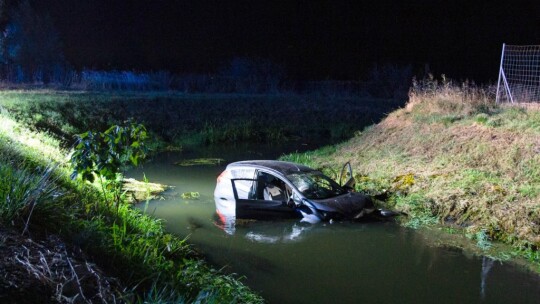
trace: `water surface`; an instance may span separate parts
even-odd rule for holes
[[[274,159],[284,152],[309,149],[309,145],[292,145],[283,147],[260,146],[215,147],[199,151],[161,154],[142,168],[130,172],[128,176],[142,179],[143,171],[149,180],[174,186],[163,198],[138,206],[154,216],[165,220],[167,229],[181,237],[185,237],[201,251],[213,265],[246,277],[244,282],[262,295],[270,303],[538,303],[540,296],[540,277],[519,268],[484,257],[464,255],[461,251],[434,247],[428,235],[387,222],[306,224],[293,220],[259,221],[244,221],[232,226],[223,224],[216,215],[213,194],[216,178],[227,163],[238,160],[257,159]],[[175,166],[175,162],[185,159],[200,157],[217,157],[227,160],[222,165],[185,167]],[[190,191],[200,192],[200,198],[196,200],[184,200],[179,194]]]

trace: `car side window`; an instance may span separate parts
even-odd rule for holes
[[[238,179],[252,179],[250,180],[235,180],[234,185],[236,188],[237,194],[239,199],[253,199],[253,197],[255,186],[255,173],[256,175],[255,169],[247,168],[241,169],[235,169],[231,170],[231,174],[233,178]]]
[[[256,199],[260,200],[277,201],[287,201],[286,184],[282,180],[275,176],[271,174],[262,171],[258,171],[257,182]]]

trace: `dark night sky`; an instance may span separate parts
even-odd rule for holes
[[[308,79],[358,79],[375,63],[413,64],[417,68],[427,63],[436,74],[444,73],[453,78],[467,78],[481,81],[494,80],[497,76],[501,46],[503,42],[510,44],[540,44],[540,1],[437,1],[390,1],[386,0],[364,1],[305,1],[297,0],[267,1],[247,0],[243,1],[205,0],[180,1],[166,0],[143,1],[135,0],[38,0],[33,2],[36,8],[48,11],[53,18],[63,40],[66,58],[77,67],[149,70],[165,69],[177,72],[213,72],[234,56],[245,56],[267,58],[286,66],[288,73],[294,77]]]

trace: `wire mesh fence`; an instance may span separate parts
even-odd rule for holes
[[[509,45],[503,44],[499,74],[499,78],[497,86],[497,102],[526,103],[540,103],[540,45]]]

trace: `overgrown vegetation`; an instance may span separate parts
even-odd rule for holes
[[[407,106],[390,114],[380,123],[365,130],[347,142],[334,147],[335,152],[328,153],[332,148],[301,154],[286,155],[284,159],[303,162],[315,167],[324,168],[330,174],[338,169],[345,161],[350,161],[356,172],[358,190],[371,194],[387,207],[405,212],[410,216],[402,218],[404,224],[413,227],[429,225],[437,222],[459,228],[482,248],[489,252],[491,241],[499,241],[514,245],[514,254],[519,253],[539,266],[538,251],[540,244],[540,136],[540,110],[536,107],[498,105],[494,103],[493,89],[489,87],[480,88],[468,83],[456,84],[443,78],[440,82],[432,78],[416,83],[411,90]]]
[[[223,274],[206,265],[185,241],[165,232],[160,221],[149,217],[121,202],[117,207],[105,202],[115,195],[110,191],[106,191],[104,199],[97,181],[93,184],[70,179],[71,170],[67,160],[67,151],[60,148],[59,141],[42,132],[33,132],[13,119],[3,110],[0,116],[0,236],[0,251],[6,254],[6,258],[0,264],[6,275],[0,280],[1,298],[9,302],[20,300],[25,295],[28,300],[48,296],[50,301],[82,301],[89,300],[109,302],[172,302],[179,303],[196,301],[202,303],[259,303],[263,300],[241,283],[236,276]],[[23,284],[25,280],[14,281],[13,264],[23,268],[25,273],[41,278],[39,288],[31,284]],[[20,251],[24,237],[17,241],[8,241],[21,234],[38,241],[41,245],[25,245],[32,249]],[[50,236],[59,235],[63,241],[51,241]],[[98,268],[106,270],[107,278]],[[111,280],[110,275],[119,279]]]
[[[144,125],[131,122],[124,126],[114,125],[104,132],[94,132],[88,131],[82,134],[76,135],[77,140],[75,144],[74,151],[71,156],[71,163],[74,171],[71,176],[72,179],[79,177],[84,181],[93,182],[98,177],[102,188],[103,196],[104,200],[107,201],[107,191],[113,193],[114,199],[114,203],[117,207],[125,200],[122,196],[122,188],[124,176],[123,171],[129,164],[137,166],[139,162],[145,159],[148,153],[146,146],[148,137],[146,129]]]
[[[49,235],[60,235],[61,241],[48,244],[70,248],[62,252],[62,259],[75,265],[85,265],[91,261],[119,282],[102,294],[76,291],[71,293],[60,292],[49,296],[55,298],[94,297],[131,302],[159,301],[242,302],[257,303],[263,301],[233,276],[219,273],[199,260],[196,253],[183,241],[165,232],[160,221],[143,215],[128,206],[118,186],[122,165],[129,162],[136,163],[147,152],[142,149],[145,136],[155,139],[148,147],[155,149],[158,142],[165,149],[176,149],[180,146],[240,142],[279,142],[291,140],[315,141],[322,137],[326,143],[348,137],[396,106],[394,101],[350,98],[321,99],[303,96],[221,95],[186,95],[178,93],[126,93],[31,91],[2,91],[0,97],[0,169],[2,173],[0,226],[12,232],[23,233],[46,243]],[[94,282],[76,279],[85,275],[79,268],[101,270],[82,266],[62,270],[71,271],[69,282],[79,282],[82,291]],[[84,178],[73,181],[69,178],[73,171],[69,163],[74,163],[75,172]],[[198,199],[198,192],[183,193],[184,199]],[[123,125],[130,119],[143,123],[147,128],[134,124]],[[47,284],[69,284],[52,278]],[[71,161],[68,156],[68,150],[74,149]],[[15,244],[9,252],[18,252]]]
[[[0,105],[7,109],[16,120],[35,129],[50,132],[64,141],[68,147],[73,141],[72,134],[79,134],[89,130],[104,131],[112,125],[119,124],[131,118],[145,125],[151,135],[167,145],[177,146],[245,142],[264,142],[273,143],[299,139],[316,141],[320,138],[334,142],[351,137],[355,131],[373,123],[386,113],[399,106],[398,102],[387,100],[374,100],[354,98],[326,99],[297,96],[230,95],[186,95],[178,93],[101,93],[34,91],[0,91]]]

